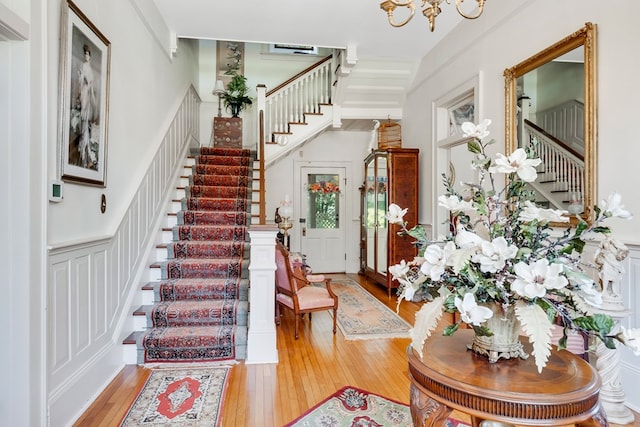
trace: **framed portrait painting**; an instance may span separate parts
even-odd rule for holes
[[[59,135],[60,178],[64,181],[106,187],[106,167],[110,57],[110,42],[90,21],[71,0],[65,0],[62,5],[60,60],[60,112]]]
[[[222,80],[225,85],[225,88],[235,73],[242,75],[244,74],[244,42],[224,41],[217,41],[217,79]]]

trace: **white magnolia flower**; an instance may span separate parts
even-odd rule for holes
[[[511,259],[515,257],[518,251],[518,247],[514,245],[510,245],[502,235],[489,242],[484,240],[481,245],[481,251],[472,257],[472,261],[476,262],[480,264],[480,270],[485,273],[495,273],[505,267],[507,259]]]
[[[469,248],[482,246],[481,245],[484,240],[481,237],[474,233],[466,230],[463,226],[459,225],[457,229],[455,240],[455,244],[460,248]]]
[[[385,217],[391,224],[402,224],[404,215],[408,212],[408,208],[401,209],[397,204],[393,203],[389,205],[388,211]]]
[[[483,139],[491,133],[487,129],[491,123],[491,119],[484,119],[480,124],[476,125],[471,122],[466,122],[462,123],[461,128],[464,137],[475,137],[479,139]]]
[[[415,294],[416,290],[413,285],[414,284],[408,283],[404,288],[404,294],[403,292],[404,298],[408,301],[412,301]]]
[[[454,302],[456,307],[461,315],[461,320],[466,323],[478,326],[488,319],[492,317],[493,313],[489,308],[483,306],[479,306],[476,301],[473,293],[466,293],[462,299],[456,296]]]
[[[503,173],[507,174],[516,172],[520,179],[526,182],[532,182],[536,180],[537,176],[536,167],[541,163],[541,159],[528,159],[525,150],[521,148],[518,148],[508,157],[498,153],[494,166],[489,167],[489,173]]]
[[[410,268],[409,267],[405,260],[403,259],[400,263],[389,267],[389,271],[392,275],[393,280],[397,280],[402,277],[403,277],[408,273]]]
[[[590,284],[582,282],[584,283],[580,283],[580,288],[579,293],[582,298],[590,305],[594,307],[600,307],[603,301],[602,294],[598,288],[596,287],[594,282],[591,282]]]
[[[633,351],[636,356],[640,356],[640,329],[635,328],[633,329],[627,329],[623,326],[621,326],[621,332],[616,336],[622,343]]]
[[[432,244],[426,248],[424,255],[424,261],[420,268],[421,272],[427,276],[429,276],[432,281],[439,281],[445,270],[448,252],[451,248],[451,246],[446,246],[443,248],[436,244]]]
[[[518,220],[522,222],[531,222],[537,219],[542,225],[550,222],[569,222],[568,212],[565,210],[557,210],[540,208],[530,201],[526,201],[521,205],[525,206],[518,216]]]
[[[633,215],[629,211],[625,210],[621,202],[621,195],[615,191],[613,194],[609,195],[608,200],[602,200],[598,206],[604,212],[606,216],[611,217],[618,217],[624,219],[632,219]]]
[[[514,271],[517,276],[510,288],[519,295],[526,298],[531,299],[538,297],[543,297],[548,289],[563,289],[568,283],[567,278],[559,274],[564,270],[563,265],[555,263],[549,264],[548,260],[543,258],[530,265],[523,262],[517,263],[514,267]]]
[[[439,203],[439,206],[443,207],[451,211],[460,211],[475,210],[472,203],[464,200],[454,195],[447,196],[442,194],[438,199]]]

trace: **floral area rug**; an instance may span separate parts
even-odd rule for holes
[[[359,285],[356,281],[348,279],[342,279],[331,282],[331,287],[338,296],[339,300],[337,321],[339,328],[347,340],[390,338],[404,338],[409,337],[408,331],[412,326]]]
[[[142,426],[156,427],[163,426],[187,426],[191,427],[210,426],[220,426],[223,400],[228,380],[230,368],[226,367],[209,368],[177,369],[164,369],[154,370],[133,403],[120,425],[121,427]]]
[[[413,427],[409,406],[408,405],[388,399],[376,394],[358,388],[346,386],[313,407],[300,417],[283,427],[371,427],[380,426],[391,427],[395,426],[402,427]],[[470,427],[457,420],[448,419],[445,427]]]

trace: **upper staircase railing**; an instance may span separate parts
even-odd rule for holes
[[[529,120],[525,120],[525,139],[531,143],[538,157],[542,160],[542,164],[544,168],[543,176],[540,181],[553,181],[553,187],[551,192],[563,193],[567,192],[580,194],[584,198],[584,190],[585,186],[584,177],[584,157],[579,153],[569,147],[560,140],[545,131]],[[562,207],[560,203],[555,203],[558,207]]]
[[[331,104],[333,77],[333,55],[329,55],[317,63],[299,73],[265,94],[264,107],[264,123],[261,124],[264,137],[266,143],[277,143],[282,145],[286,144],[287,136],[290,132],[290,124],[299,123],[305,123],[305,115],[314,114],[320,114],[320,105],[325,104]],[[259,109],[261,104],[258,99]]]

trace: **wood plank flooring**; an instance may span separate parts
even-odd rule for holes
[[[402,339],[346,341],[340,331],[333,335],[331,318],[328,311],[314,313],[311,323],[307,317],[301,323],[300,339],[294,340],[293,318],[290,312],[284,312],[281,324],[277,329],[278,364],[260,365],[237,364],[232,369],[223,407],[222,427],[279,427],[294,419],[341,387],[348,385],[371,391],[408,404],[410,383],[408,378],[407,361],[405,353],[410,340]],[[149,375],[149,370],[132,364],[126,367],[73,426],[80,427],[100,427],[117,426]],[[391,308],[396,310],[396,297],[389,298],[385,289],[365,278],[354,274],[342,275],[329,275],[336,280],[346,277],[359,281],[366,289]],[[411,324],[419,305],[402,302],[399,314]],[[469,423],[469,417],[454,411],[453,416]],[[636,422],[627,426],[640,427],[640,418],[636,413]]]

